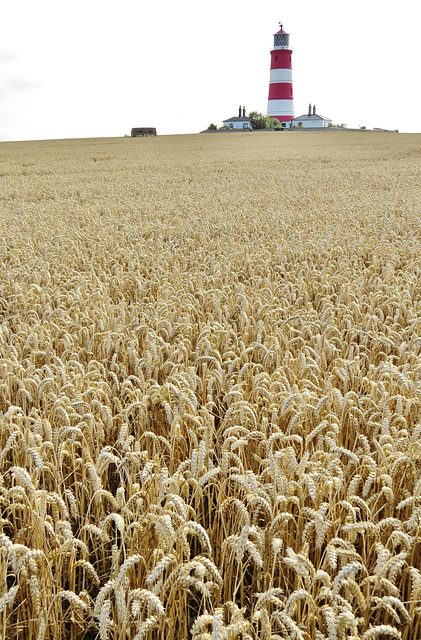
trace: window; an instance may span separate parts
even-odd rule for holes
[[[275,56],[275,62],[279,61],[278,60],[278,56]]]
[[[287,34],[275,34],[274,41],[274,45],[277,46],[288,47],[289,45],[289,35]]]

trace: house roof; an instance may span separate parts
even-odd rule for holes
[[[293,118],[294,121],[305,121],[317,119],[321,120],[330,121],[332,121],[330,119],[320,115],[316,114],[312,114],[310,115],[306,114]]]
[[[249,118],[247,117],[240,117],[236,116],[238,117],[232,117],[222,121],[225,122],[249,122]]]

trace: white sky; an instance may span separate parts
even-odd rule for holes
[[[421,132],[420,28],[421,22],[421,0],[352,0],[299,0],[286,2],[239,0],[213,0],[210,4],[189,0],[151,2],[144,0],[71,0],[9,0],[0,10],[0,140],[114,136],[128,135],[133,126],[155,126],[159,134],[192,133],[237,114],[240,103],[250,110],[266,112],[270,63],[270,51],[279,20],[289,34],[293,57],[294,108],[296,116],[307,112],[309,102],[316,105],[318,113],[349,126],[396,128],[403,132]]]

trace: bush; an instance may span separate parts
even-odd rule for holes
[[[267,123],[268,117],[263,114],[259,112],[253,111],[249,113],[249,115],[250,123],[253,129],[263,129],[267,128]]]
[[[213,123],[212,123],[208,126],[208,130],[217,130],[217,126]]]
[[[267,124],[266,128],[278,130],[283,129],[283,128],[280,122],[277,118],[269,117],[267,117]]]

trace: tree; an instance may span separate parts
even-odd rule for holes
[[[267,122],[268,118],[264,114],[254,111],[253,111],[249,113],[249,117],[250,123],[253,129],[263,129],[267,128]]]
[[[212,123],[208,126],[208,130],[217,130],[217,126],[213,123]]]

